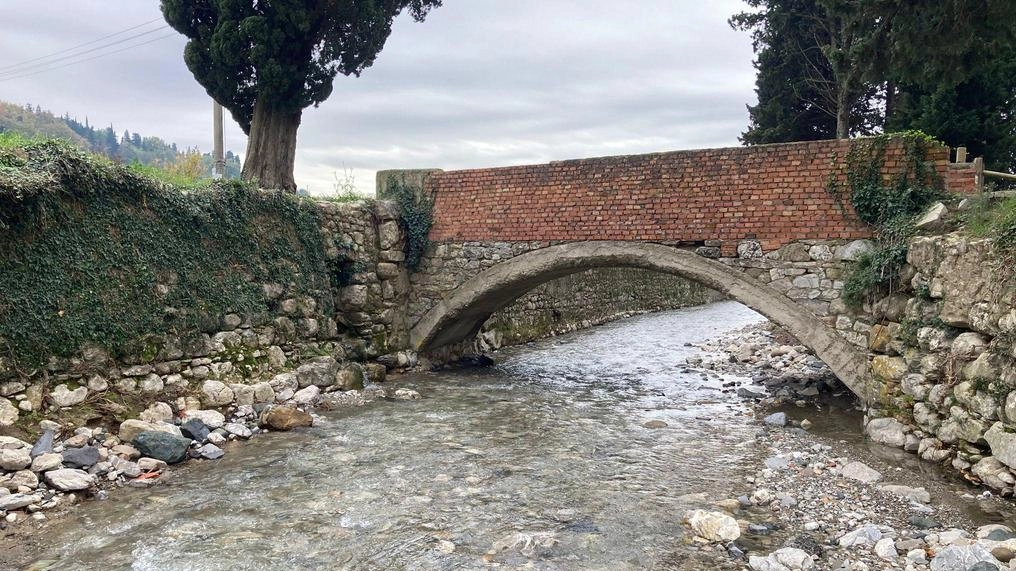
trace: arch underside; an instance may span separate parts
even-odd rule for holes
[[[771,288],[722,263],[689,252],[658,244],[634,242],[592,241],[556,245],[519,255],[486,270],[460,285],[447,297],[428,311],[411,329],[411,344],[419,351],[428,351],[475,336],[489,316],[540,284],[571,274],[595,268],[626,267],[646,269],[680,276],[716,290],[762,314],[782,327],[815,352],[852,391],[864,400],[868,365],[866,355],[803,307]]]

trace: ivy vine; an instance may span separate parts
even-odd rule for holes
[[[400,221],[407,237],[405,246],[406,260],[406,266],[411,270],[417,270],[429,246],[429,235],[433,222],[433,211],[434,199],[417,192],[413,188],[397,177],[392,176],[388,178],[387,192],[395,201],[400,211],[401,216]]]
[[[845,302],[855,307],[875,298],[900,290],[899,274],[906,262],[908,243],[915,233],[914,220],[935,200],[943,195],[943,182],[935,169],[928,164],[927,155],[929,149],[940,144],[929,136],[916,131],[880,135],[854,143],[846,158],[846,184],[849,198],[857,217],[874,228],[876,248],[862,256],[847,277],[843,293]],[[886,168],[887,150],[890,145],[901,147],[901,166],[889,175]],[[828,186],[831,193],[839,199],[845,193],[838,178],[831,178]]]
[[[264,192],[236,182],[220,181],[205,189],[182,192],[144,176],[130,168],[79,151],[62,142],[47,141],[0,148],[0,359],[24,371],[43,365],[50,356],[69,357],[86,344],[100,345],[116,356],[130,355],[145,335],[217,330],[222,315],[236,312],[262,324],[271,316],[273,302],[266,299],[262,284],[279,283],[292,295],[314,296],[328,313],[333,299],[327,293],[336,270],[326,259],[316,205],[283,192]]]

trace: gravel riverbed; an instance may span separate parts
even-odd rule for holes
[[[689,366],[711,373],[734,374],[752,381],[730,384],[725,390],[756,401],[757,418],[765,426],[758,436],[758,445],[766,450],[765,461],[754,474],[735,484],[735,493],[684,515],[690,531],[703,550],[725,550],[745,568],[757,571],[816,570],[880,570],[985,571],[1016,568],[1016,533],[1002,522],[1011,522],[1012,503],[946,477],[930,477],[909,459],[901,463],[901,451],[854,444],[817,429],[831,413],[826,398],[847,391],[809,351],[770,326],[754,326],[700,345],[704,355],[689,359]],[[861,433],[860,412],[856,412],[856,433]]]

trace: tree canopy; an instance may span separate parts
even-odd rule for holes
[[[292,175],[297,130],[303,108],[323,102],[332,94],[335,75],[357,76],[374,63],[391,32],[393,20],[406,9],[416,21],[422,21],[430,10],[441,5],[441,0],[277,0],[270,2],[254,0],[161,0],[162,11],[167,22],[190,40],[185,48],[184,59],[190,71],[211,97],[228,109],[250,139],[244,169],[245,179],[258,179],[263,186],[296,190]]]
[[[731,26],[752,33],[756,55],[758,105],[749,106],[751,123],[741,140],[751,144],[868,134],[882,130],[920,129],[952,145],[966,145],[975,153],[982,154],[997,167],[1016,168],[1013,115],[1016,110],[1010,71],[1016,66],[1016,1],[1000,0],[745,0],[750,10],[731,17]]]

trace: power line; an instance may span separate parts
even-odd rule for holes
[[[100,54],[80,60],[71,62],[58,66],[13,76],[7,77],[0,77],[0,83],[31,76],[68,67],[125,51],[149,44],[160,40],[178,35],[174,32],[116,50]]]
[[[17,76],[26,72],[32,72],[63,61],[74,59],[87,54],[102,50],[161,31],[168,28],[168,26],[164,26],[141,33],[93,48],[32,65],[18,69],[11,69],[10,71],[0,72],[0,79],[10,76]]]
[[[100,42],[107,39],[118,36],[158,21],[162,21],[162,18],[157,18],[90,41],[48,54],[24,61],[16,64],[0,67],[0,72],[5,72],[13,68],[23,67],[24,65],[32,63],[71,51]]]

